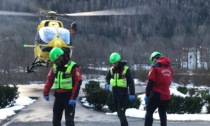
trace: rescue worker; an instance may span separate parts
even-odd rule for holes
[[[144,100],[145,100],[146,106],[146,110],[145,121],[144,125],[147,126],[152,126],[153,122],[153,115],[154,111],[158,108],[158,114],[159,112],[161,126],[166,126],[167,124],[167,117],[166,113],[167,109],[170,99],[170,91],[169,87],[170,87],[172,81],[173,71],[171,67],[170,66],[171,60],[168,58],[164,56],[159,52],[153,52],[150,57],[150,61],[153,65],[150,70],[149,72],[147,84],[145,93],[146,93]]]
[[[110,90],[110,84],[112,87],[114,104],[117,110],[118,117],[122,126],[128,126],[128,123],[126,117],[125,112],[127,108],[128,102],[128,98],[130,101],[134,101],[135,99],[135,90],[134,81],[129,68],[126,64],[128,63],[121,61],[120,62],[121,56],[117,53],[115,52],[111,54],[109,60],[113,65],[107,74],[106,79],[107,84],[105,87],[106,90]],[[129,94],[128,91],[128,86],[129,88]]]
[[[66,126],[74,126],[74,119],[76,103],[76,99],[78,96],[81,84],[82,84],[82,78],[81,73],[79,67],[75,62],[71,61],[69,55],[69,50],[67,49],[56,48],[58,47],[54,48],[50,51],[49,56],[51,61],[54,62],[53,67],[51,68],[47,77],[47,80],[45,84],[43,93],[44,97],[48,102],[49,100],[49,93],[52,86],[55,90],[54,94],[55,98],[53,108],[53,126],[61,126],[62,115],[64,110],[65,110],[65,122]]]

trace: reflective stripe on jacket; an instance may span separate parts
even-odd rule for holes
[[[72,77],[71,72],[72,68],[76,63],[71,61],[69,66],[69,64],[64,65],[67,67],[67,68],[65,72],[65,73],[61,71],[57,71],[57,75],[54,80],[53,88],[56,89],[72,89]],[[54,63],[53,67],[53,71],[56,72],[56,66]]]
[[[127,86],[127,81],[125,77],[125,75],[127,71],[127,70],[129,67],[128,66],[124,66],[124,68],[122,74],[123,78],[119,78],[119,73],[114,73],[114,76],[113,73],[113,67],[110,68],[111,75],[113,75],[113,78],[110,79],[110,83],[112,87],[116,86],[126,88]]]

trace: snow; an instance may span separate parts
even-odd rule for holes
[[[206,121],[210,121],[210,114],[206,114],[206,109],[204,106],[203,109],[201,113],[193,114],[167,114],[167,119],[173,121],[183,121],[187,120],[191,121],[196,120]],[[146,111],[144,109],[145,104],[144,100],[142,100],[142,102],[139,108],[139,109],[134,108],[130,108],[126,110],[126,115],[127,117],[140,118],[145,118]],[[180,85],[176,83],[172,83],[170,90],[171,94],[182,97],[184,97],[189,96],[184,94],[183,94],[176,90],[177,86],[181,86]],[[204,89],[208,89],[210,88],[204,86],[196,87],[195,87],[191,84],[189,84],[185,87],[192,88],[196,88],[200,90]],[[82,102],[84,106],[88,107],[93,108],[93,106],[90,106],[88,102],[87,103],[86,98],[81,99],[81,103]],[[153,118],[157,120],[159,120],[160,119],[157,111],[157,109],[153,115]],[[134,79],[134,81],[143,86],[144,82],[140,82],[138,79]],[[107,111],[106,115],[113,115],[117,116],[117,113],[115,112],[112,113],[108,112]],[[142,95],[137,96],[141,99],[144,99],[145,94],[140,94]],[[108,109],[108,106],[104,106],[103,109]],[[99,83],[102,85],[104,85],[104,83]],[[101,80],[96,80],[99,81]],[[102,80],[101,82],[103,82]]]
[[[28,97],[19,97],[19,98],[15,100],[15,103],[13,107],[8,107],[0,109],[0,120],[6,119],[7,118],[17,113],[15,112],[18,111],[22,109],[26,106],[32,104],[35,100],[32,99]],[[210,121],[210,114],[205,114],[206,110],[204,108],[201,115],[201,113],[195,114],[167,114],[168,121],[169,120],[173,121],[176,120],[182,121],[189,120],[195,120]],[[126,110],[126,115],[127,117],[140,118],[144,118],[146,113],[144,109],[145,104],[143,100],[142,103],[139,109],[131,108]],[[184,95],[176,90],[176,87],[179,85],[174,83],[173,83],[170,90],[171,90],[171,94],[177,95],[182,97],[186,97],[188,95]],[[83,105],[91,107],[86,101],[83,97],[82,101]],[[156,119],[159,120],[159,116],[157,112],[158,111],[156,111],[153,116],[155,120]],[[113,115],[117,116],[117,113],[115,112],[112,113],[108,112],[107,111],[106,115]],[[144,99],[144,94],[138,96],[139,98]],[[205,89],[208,87],[196,87],[199,89]],[[104,106],[104,108],[109,108],[106,106]],[[101,79],[103,78],[105,77],[101,77]],[[100,80],[103,82],[105,81]],[[88,82],[87,80],[86,82]],[[3,113],[5,114],[2,114]]]
[[[25,97],[20,97],[15,100],[14,106],[10,107],[8,107],[0,109],[0,114],[1,112],[0,116],[0,120],[6,119],[6,118],[11,116],[17,113],[15,113],[15,112],[20,110],[24,108],[26,106],[32,104],[35,100],[32,99],[28,97],[24,96]],[[2,114],[3,113],[5,114]]]
[[[167,114],[167,119],[173,121],[187,121],[185,120],[192,121],[197,120],[206,121],[210,121],[210,114],[202,114],[198,113],[200,114]],[[145,103],[146,102],[142,101],[142,105],[138,108],[140,109],[133,108],[130,108],[126,110],[126,115],[127,117],[140,118],[145,118],[146,111],[144,109]],[[159,120],[160,119],[157,111],[157,109],[153,115],[153,118],[157,120]],[[84,106],[90,107],[94,107],[93,106],[89,106],[89,105],[86,101],[84,97],[81,101],[82,102]],[[176,92],[173,88],[173,94],[176,95],[180,96],[185,97],[185,95],[180,95],[182,94],[177,91]],[[117,113],[115,112],[112,113],[108,112],[104,114],[109,115],[113,115],[117,116]],[[142,99],[144,99],[144,94],[138,96]],[[102,107],[105,109],[109,107],[107,106]]]

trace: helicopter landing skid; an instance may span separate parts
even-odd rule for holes
[[[44,61],[35,61],[37,60],[37,56],[33,61],[31,65],[27,67],[27,73],[35,72],[34,69],[35,67],[40,66],[48,67],[49,63]]]

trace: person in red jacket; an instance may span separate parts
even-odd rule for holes
[[[166,126],[167,124],[167,117],[166,113],[169,101],[170,101],[170,89],[169,89],[171,84],[173,75],[173,71],[171,67],[170,66],[171,60],[168,58],[164,56],[162,56],[162,54],[158,52],[153,52],[150,57],[150,61],[153,65],[149,71],[148,80],[145,93],[147,93],[146,94],[144,99],[146,103],[146,107],[145,124],[143,125],[148,126],[152,126],[153,122],[153,115],[154,111],[158,108],[158,112],[160,117],[161,126]]]
[[[53,108],[53,126],[61,126],[61,121],[63,112],[65,109],[65,120],[66,126],[74,126],[74,119],[76,103],[76,99],[78,96],[81,84],[82,84],[82,78],[80,70],[78,65],[74,62],[70,60],[69,55],[69,50],[65,49],[55,48],[53,48],[50,52],[49,56],[51,61],[55,63],[54,64],[53,66],[50,70],[48,74],[46,83],[45,84],[43,93],[44,97],[48,102],[49,100],[49,93],[52,86],[55,90],[54,94],[55,98]]]

